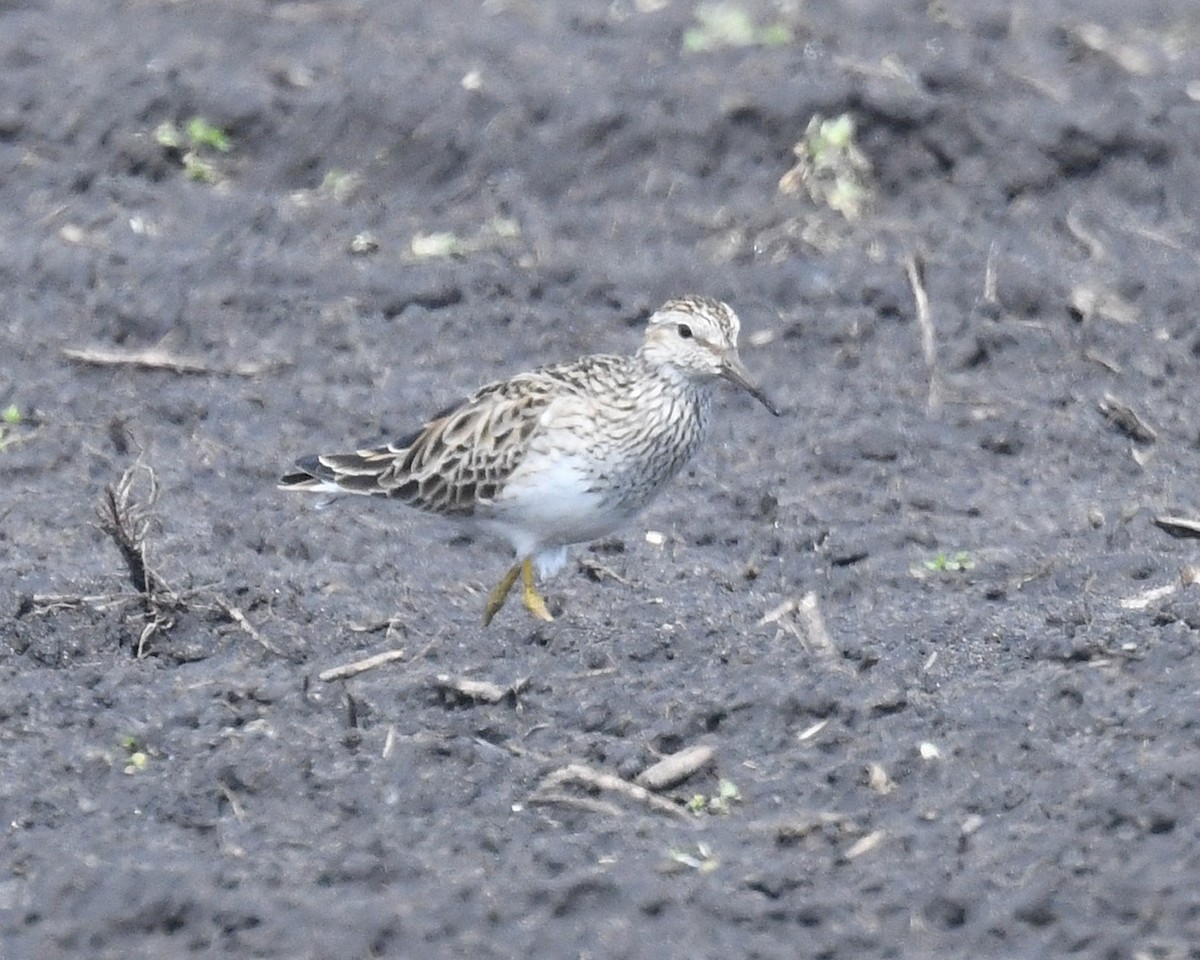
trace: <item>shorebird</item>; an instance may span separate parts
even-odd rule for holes
[[[489,624],[521,576],[525,606],[536,618],[553,620],[536,583],[564,566],[567,546],[604,537],[636,515],[693,456],[707,432],[714,386],[721,379],[742,388],[778,417],[779,411],[751,378],[738,356],[739,319],[726,303],[700,297],[670,299],[649,318],[641,347],[631,356],[595,355],[546,366],[483,386],[465,400],[445,408],[415,432],[388,444],[349,452],[303,457],[279,483],[280,489],[385,497],[437,514],[467,520],[509,542],[517,558],[487,598],[482,623]]]

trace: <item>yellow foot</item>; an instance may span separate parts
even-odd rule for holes
[[[488,626],[495,615],[503,606],[522,568],[522,564],[519,560],[509,569],[501,580],[488,596],[483,617],[483,626]]]
[[[534,580],[532,558],[527,557],[511,566],[501,580],[488,596],[483,617],[483,626],[488,626],[496,614],[503,606],[519,575],[523,578],[523,600],[526,607],[535,617],[548,622],[554,619],[548,610],[544,600],[537,590]]]
[[[524,604],[532,615],[550,623],[554,618],[547,609],[544,599],[538,592],[535,585],[531,558],[526,558],[521,565],[524,589],[523,594]]]

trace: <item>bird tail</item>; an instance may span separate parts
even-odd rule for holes
[[[395,462],[395,450],[389,447],[361,450],[351,453],[303,457],[295,462],[295,470],[282,476],[277,485],[278,489],[329,494],[387,495],[391,489],[380,482]]]

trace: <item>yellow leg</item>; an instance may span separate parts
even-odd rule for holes
[[[519,560],[509,569],[501,580],[488,596],[483,617],[483,626],[488,626],[495,615],[503,606],[522,568],[522,564]]]
[[[523,598],[525,606],[534,616],[548,622],[554,619],[548,610],[543,598],[536,589],[532,564],[532,559],[527,557],[521,565],[524,589]]]

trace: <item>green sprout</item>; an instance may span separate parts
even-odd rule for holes
[[[924,566],[927,570],[940,573],[945,572],[965,572],[974,568],[975,563],[968,552],[964,551],[955,552],[952,556],[940,551],[932,559],[924,561]]]
[[[684,31],[683,46],[688,53],[703,52],[725,47],[746,47],[755,46],[768,47],[786,45],[793,40],[792,31],[785,23],[779,22],[763,27],[758,26],[745,10],[733,3],[702,4],[695,12],[699,24]]]
[[[829,120],[817,114],[811,118],[801,139],[793,148],[797,163],[780,179],[779,190],[787,195],[805,191],[813,201],[838,211],[847,220],[858,220],[871,195],[871,164],[855,141],[855,125],[851,114],[842,114]]]
[[[702,794],[696,794],[687,802],[687,808],[692,812],[698,815],[705,813],[714,814],[729,814],[733,803],[742,801],[742,796],[739,789],[731,780],[721,779],[718,785],[717,795],[709,796]]]
[[[18,405],[14,403],[0,411],[0,453],[23,440],[17,429],[26,421]]]
[[[232,150],[232,143],[227,133],[222,129],[212,124],[201,116],[194,116],[187,122],[187,136],[193,147],[207,147],[226,154]]]
[[[132,775],[144,770],[148,763],[149,758],[147,753],[143,750],[135,736],[125,736],[120,742],[121,748],[125,753],[128,761],[123,772],[128,775]]]
[[[154,134],[157,144],[169,150],[179,152],[185,172],[189,179],[210,183],[218,183],[222,176],[210,158],[212,153],[229,153],[234,148],[231,139],[226,131],[198,115],[190,118],[182,128],[172,122],[164,122],[157,127]]]

